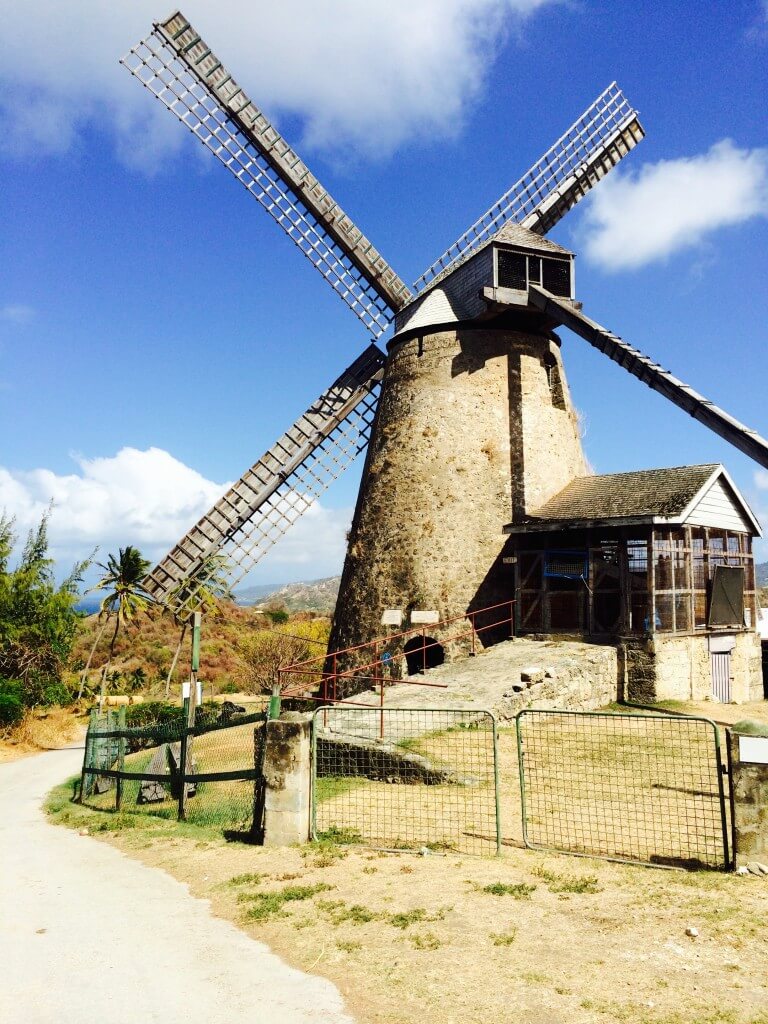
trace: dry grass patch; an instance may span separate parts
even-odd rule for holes
[[[0,764],[46,750],[59,749],[68,746],[84,736],[86,727],[86,717],[75,709],[52,706],[27,711],[18,726],[3,730],[0,736]]]
[[[361,846],[340,847],[328,841],[319,846],[276,850],[227,843],[214,833],[135,815],[141,826],[99,835],[150,865],[163,868],[189,884],[194,894],[211,900],[214,912],[235,922],[297,967],[327,976],[339,986],[359,1024],[481,1024],[508,1019],[510,1006],[532,1024],[568,1019],[569,1024],[700,1024],[768,1024],[768,943],[761,922],[768,918],[768,881],[715,873],[686,874],[510,849],[500,859],[375,853]],[[82,828],[84,815],[91,820],[116,819],[59,802],[60,811],[76,809],[69,823]],[[699,928],[698,939],[684,935],[690,924]]]

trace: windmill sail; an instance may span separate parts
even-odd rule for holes
[[[645,136],[637,114],[614,82],[594,101],[554,145],[477,221],[425,271],[412,287],[417,294],[484,243],[508,221],[513,220],[539,234],[544,234],[628,153]]]
[[[768,469],[768,441],[754,431],[732,417],[636,349],[573,307],[568,301],[559,299],[543,289],[531,285],[529,295],[534,305],[587,341],[644,383],[667,398],[762,466]]]
[[[375,345],[370,345],[261,458],[230,488],[149,574],[143,583],[149,594],[175,612],[194,608],[197,589],[206,583],[205,567],[213,555],[224,555],[231,571],[230,586],[235,586],[344,470],[366,446],[370,434],[385,357]]]
[[[376,338],[388,327],[392,314],[411,298],[408,288],[251,100],[181,13],[176,12],[129,52],[121,61],[224,165],[262,205]]]

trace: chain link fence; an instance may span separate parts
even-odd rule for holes
[[[263,805],[263,764],[266,712],[239,714],[230,721],[225,713],[199,708],[195,726],[187,727],[182,708],[167,720],[135,727],[126,726],[124,710],[92,715],[87,733],[80,791],[81,802],[95,809],[145,814],[167,819],[181,819],[203,826],[220,826],[225,832],[245,838],[256,838],[261,825]]]
[[[692,867],[727,868],[730,864],[727,815],[718,729],[709,719],[651,714],[524,710],[516,718],[524,840],[529,847],[648,863]]]
[[[498,853],[500,841],[496,728],[494,716],[488,711],[343,707],[320,708],[314,715],[313,744],[312,831],[315,839],[330,838],[340,842],[358,842],[383,849],[449,851],[491,855]]]

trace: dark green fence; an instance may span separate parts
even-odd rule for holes
[[[124,709],[104,714],[92,713],[86,739],[79,800],[95,809],[148,814],[163,818],[182,819],[195,824],[221,826],[224,831],[258,839],[263,807],[263,759],[266,713],[241,714],[226,720],[206,709],[199,714],[195,725],[188,727],[182,709],[166,720],[135,727],[126,726]]]
[[[528,847],[663,865],[720,868],[730,867],[727,810],[724,791],[722,759],[717,726],[708,719],[660,714],[524,710],[516,717],[524,839]]]
[[[312,800],[313,836],[344,842],[358,842],[381,849],[449,851],[496,855],[500,844],[496,723],[491,712],[432,709],[373,708],[337,706],[320,709],[314,714]]]

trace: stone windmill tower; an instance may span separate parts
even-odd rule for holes
[[[525,515],[586,471],[577,419],[568,391],[554,318],[527,304],[529,278],[572,302],[573,254],[511,221],[462,259],[436,275],[424,291],[396,315],[376,419],[351,532],[334,631],[334,649],[358,645],[377,633],[382,608],[433,608],[444,619],[509,601],[511,568],[502,561],[502,524]]]
[[[370,442],[351,534],[332,640],[334,649],[368,641],[379,632],[383,607],[433,607],[446,617],[491,604],[506,588],[501,527],[543,502],[585,469],[575,414],[570,401],[555,327],[565,325],[768,468],[768,443],[583,314],[574,296],[573,255],[543,236],[644,137],[637,114],[613,82],[538,161],[409,289],[248,97],[181,12],[174,13],[124,57],[122,63],[207,147],[276,221],[376,339],[395,323],[386,354],[372,342],[171,550],[144,581],[150,593],[177,612],[194,607],[196,587],[205,580],[212,555],[226,555],[236,584]]]

